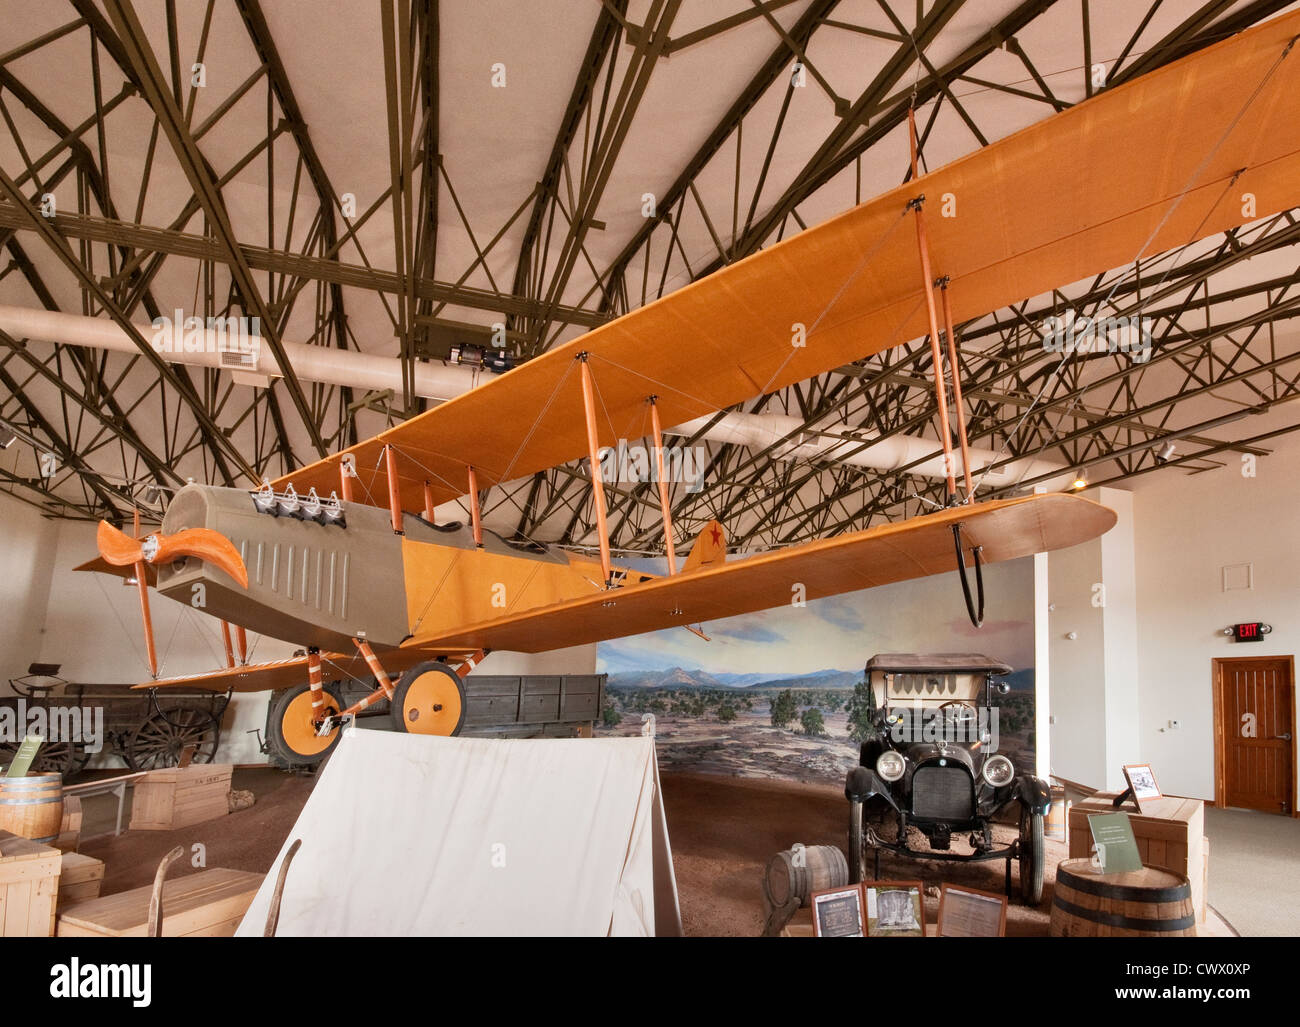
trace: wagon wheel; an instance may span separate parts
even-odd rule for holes
[[[220,722],[205,710],[175,708],[168,711],[157,710],[150,715],[131,734],[126,747],[125,758],[131,770],[143,771],[177,766],[182,752],[187,745],[194,744],[196,748],[192,762],[196,764],[212,763],[220,741]]]
[[[70,772],[65,778],[78,776],[86,767],[90,761],[92,753],[87,750],[84,742],[72,742],[73,752],[72,766]]]
[[[66,781],[75,772],[79,748],[84,752],[84,748],[70,742],[55,742],[42,745],[28,773],[37,774],[60,773]],[[0,744],[0,767],[8,768],[19,748],[20,742],[5,742]]]

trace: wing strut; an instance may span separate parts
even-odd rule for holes
[[[340,483],[340,490],[339,494],[342,500],[350,503],[353,501],[352,488],[352,476],[348,459],[342,459],[339,461]]]
[[[234,652],[232,643],[231,628],[230,623],[223,619],[221,622],[221,630],[225,653],[227,668],[233,668],[235,664]]]
[[[141,556],[134,563],[134,573],[138,589],[147,658],[152,678],[157,678],[158,670],[156,650],[148,594],[148,584],[145,564],[142,549]],[[141,533],[140,511],[136,507],[133,511],[133,522],[134,536],[138,539]]]
[[[471,465],[467,467],[471,520],[475,546],[481,549],[483,545],[482,539],[483,533],[480,500],[475,467]]]
[[[384,451],[389,498],[389,506],[392,529],[395,534],[403,534],[403,516],[401,507],[400,484],[397,471],[397,450],[391,443],[385,446]]]
[[[971,477],[968,441],[960,379],[960,367],[958,362],[956,338],[948,289],[950,278],[946,275],[935,281],[940,290],[947,342],[948,359],[952,376],[953,392],[953,399],[956,416],[967,502],[972,501],[974,492]]]
[[[673,537],[669,489],[665,474],[663,439],[659,414],[655,395],[650,395],[648,401],[650,406],[651,420],[655,451],[658,488],[662,517],[667,560],[670,576],[676,574],[676,560]]]
[[[593,496],[596,510],[602,572],[605,588],[610,587],[612,576],[611,558],[603,482],[600,465],[598,436],[593,385],[588,360],[589,354],[585,351],[576,355],[580,365],[581,380],[591,471]]]
[[[923,282],[923,289],[926,305],[941,439],[943,444],[947,494],[950,505],[955,501],[956,491],[954,476],[953,457],[946,394],[943,382],[943,359],[940,347],[937,312],[933,294],[933,280],[923,213],[924,193],[909,201],[909,207],[914,211]],[[912,179],[918,178],[918,148],[914,108],[909,108],[908,115]]]

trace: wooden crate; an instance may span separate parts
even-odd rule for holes
[[[1166,797],[1159,800],[1143,802],[1144,812],[1139,814],[1128,801],[1117,811],[1128,812],[1143,865],[1163,868],[1189,878],[1198,923],[1205,919],[1206,887],[1204,820],[1204,804],[1202,800],[1173,797]],[[1098,793],[1072,805],[1069,812],[1069,853],[1071,858],[1082,858],[1091,854],[1092,840],[1087,819],[1089,814],[1117,812],[1111,803],[1117,793]]]
[[[58,850],[0,830],[0,937],[53,937],[55,928],[54,917],[61,858]]]
[[[169,768],[149,772],[135,783],[129,829],[134,830],[173,830],[227,815],[232,765],[192,765],[185,768]]]
[[[211,868],[188,876],[164,882],[162,896],[163,919],[161,934],[167,937],[196,936],[232,936],[260,886],[263,875],[223,868]],[[146,935],[151,885],[71,905],[59,913],[57,931],[58,937],[117,937]]]
[[[73,852],[65,852],[62,859],[62,868],[58,889],[58,905],[61,910],[71,905],[99,897],[106,866],[100,860]]]
[[[65,791],[63,803],[63,818],[58,836],[53,844],[57,848],[65,852],[75,852],[79,846],[80,835],[82,826],[83,814],[81,799],[77,796],[68,796]]]

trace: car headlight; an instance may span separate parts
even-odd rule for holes
[[[1013,764],[1005,755],[991,755],[984,763],[981,772],[985,781],[993,787],[1001,787],[1011,783],[1015,775],[1015,770]]]
[[[892,751],[885,751],[878,758],[876,764],[876,772],[880,777],[889,782],[893,782],[902,778],[905,772],[905,760],[899,753]]]

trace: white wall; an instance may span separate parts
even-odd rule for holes
[[[1100,581],[1105,588],[1102,594],[1105,641],[1105,710],[1107,725],[1107,748],[1106,783],[1107,789],[1122,789],[1126,785],[1122,770],[1123,764],[1139,761],[1141,748],[1139,724],[1140,714],[1137,636],[1136,535],[1132,493],[1104,487],[1096,498],[1118,514],[1117,525],[1101,539],[1102,564]]]
[[[1101,539],[1048,554],[1048,599],[1052,607],[1048,618],[1050,665],[1051,770],[1062,777],[1096,787],[1106,782],[1105,649],[1103,610],[1092,605],[1092,585],[1101,579]],[[1078,636],[1073,641],[1067,637],[1071,632]]]
[[[1217,657],[1292,655],[1300,653],[1300,539],[1297,535],[1297,512],[1300,508],[1300,437],[1283,436],[1272,455],[1257,459],[1255,477],[1244,477],[1238,456],[1227,453],[1228,467],[1191,476],[1175,471],[1157,472],[1135,492],[1136,558],[1138,577],[1138,652],[1141,759],[1151,761],[1164,792],[1213,799],[1213,710],[1211,660]],[[1262,643],[1237,644],[1220,632],[1231,624],[1258,620],[1271,624],[1274,630]],[[1254,590],[1223,592],[1221,574],[1224,565],[1253,563]],[[1180,730],[1169,729],[1169,720],[1180,720]]]
[[[532,674],[592,674],[596,672],[597,645],[593,643],[544,653],[532,654],[500,651],[489,654],[471,674],[515,675]]]
[[[31,663],[41,661],[42,631],[60,522],[43,516],[36,508],[0,493],[0,523],[3,527],[4,542],[0,547],[0,694],[12,694],[8,684],[9,679],[24,675]]]
[[[1122,788],[1122,764],[1140,760],[1135,564],[1135,523],[1131,493],[1106,487],[1087,496],[1117,512],[1117,524],[1099,539],[1048,555],[1048,597],[1054,609],[1049,613],[1053,773],[1093,787]]]

